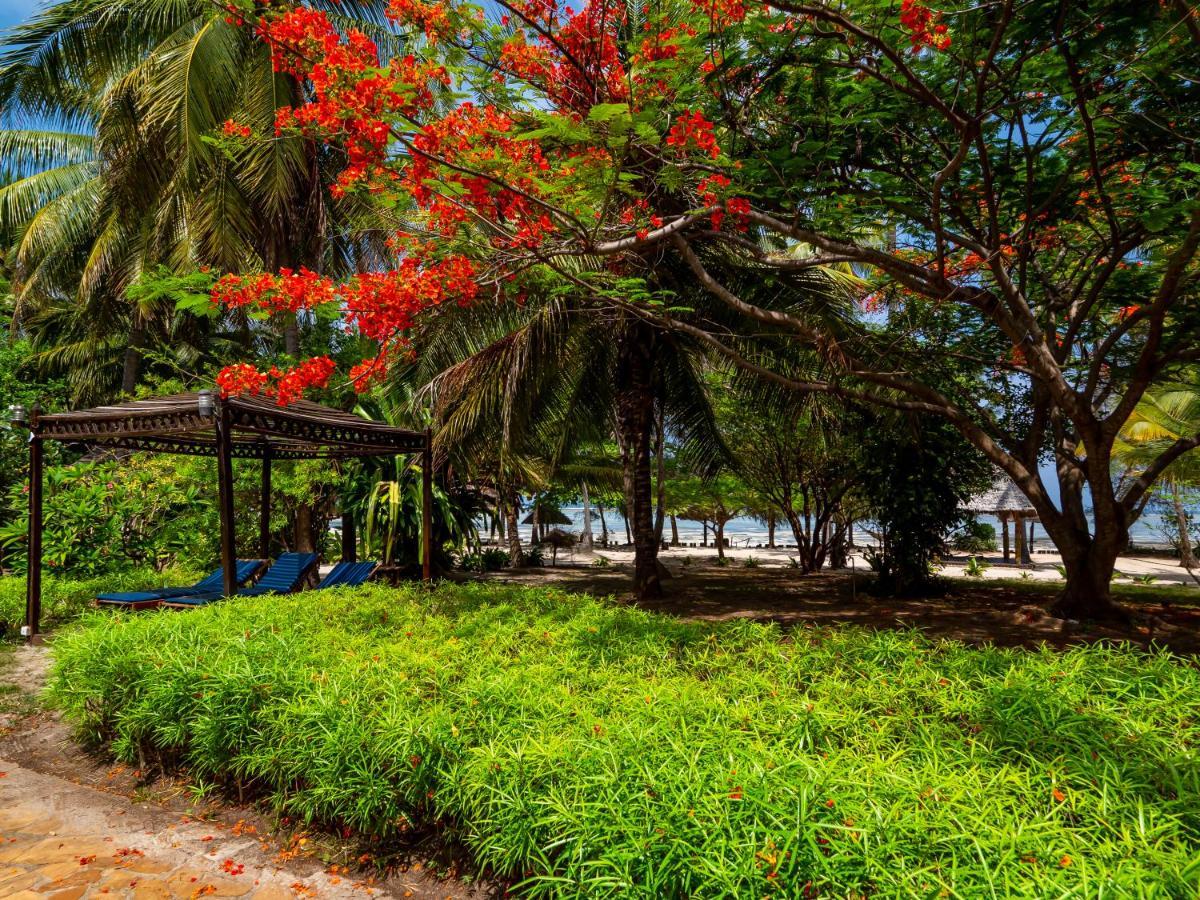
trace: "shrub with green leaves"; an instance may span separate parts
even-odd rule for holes
[[[802,628],[789,632],[754,622],[691,623],[552,590],[477,583],[426,591],[416,586],[226,601],[188,614],[97,616],[55,640],[51,696],[83,735],[130,762],[143,755],[181,764],[199,777],[257,788],[287,814],[387,838],[414,827],[438,825],[453,830],[483,866],[535,896],[873,896],[1196,896],[1200,879],[1200,670],[1172,655],[1098,646],[1053,650],[976,649],[910,632]]]
[[[199,578],[196,572],[180,568],[157,571],[148,566],[130,568],[122,572],[87,578],[76,578],[45,575],[42,585],[42,630],[48,630],[78,618],[89,606],[98,593],[136,590],[152,587],[185,585],[193,583]],[[24,576],[0,576],[0,638],[12,638],[19,634],[20,625],[25,622],[26,602],[26,580]]]

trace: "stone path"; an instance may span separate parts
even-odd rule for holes
[[[370,869],[323,865],[316,850],[323,836],[294,832],[279,836],[267,834],[269,823],[253,811],[221,806],[198,813],[179,795],[172,800],[145,787],[123,766],[110,767],[81,753],[56,715],[38,710],[30,693],[44,681],[46,649],[23,647],[0,654],[0,684],[20,684],[25,703],[0,703],[0,898],[11,900],[46,897],[64,900],[83,898],[134,898],[146,900],[240,897],[255,900],[409,898],[416,900],[460,900],[484,895],[482,886],[435,878],[417,861],[379,883],[365,873]]]
[[[289,900],[298,896],[341,898],[383,895],[374,887],[317,869],[302,875],[279,866],[269,855],[270,846],[250,834],[218,830],[210,823],[187,819],[151,806],[133,806],[119,798],[0,760],[0,896],[14,900],[44,896],[62,900],[97,897],[165,898],[246,897],[255,900]]]

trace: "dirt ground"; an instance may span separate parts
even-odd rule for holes
[[[494,889],[437,873],[426,857],[442,854],[417,845],[390,871],[382,872],[360,856],[364,847],[318,832],[307,832],[266,815],[256,807],[204,798],[185,780],[155,777],[85,754],[56,715],[41,708],[34,693],[44,683],[48,660],[47,647],[0,648],[0,898],[131,898],[161,900],[169,898],[244,897],[253,900],[286,900],[299,897],[344,898],[402,898],[460,900],[494,894]]]
[[[1134,622],[1128,627],[1116,627],[1070,622],[1050,617],[1042,609],[1053,598],[1055,587],[1043,581],[1015,582],[948,580],[944,596],[909,600],[870,596],[868,576],[826,572],[806,576],[791,568],[760,565],[749,569],[736,557],[725,568],[715,565],[712,557],[695,557],[686,562],[677,556],[665,558],[670,577],[664,581],[664,596],[661,600],[639,604],[645,608],[686,618],[714,621],[745,619],[774,622],[786,626],[847,624],[873,628],[918,628],[931,635],[980,644],[1033,647],[1046,643],[1057,646],[1100,640],[1127,641],[1143,646],[1159,645],[1184,654],[1200,653],[1200,591],[1181,585],[1145,589],[1127,586],[1118,591]],[[524,584],[550,584],[566,589],[631,600],[632,569],[628,563],[615,561],[600,569],[578,560],[540,568],[496,572],[480,577]]]

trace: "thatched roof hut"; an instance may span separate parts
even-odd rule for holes
[[[1024,494],[1007,475],[999,475],[988,490],[970,500],[965,507],[970,513],[995,516],[1000,520],[1003,536],[1003,556],[1005,563],[1010,560],[1009,521],[1013,521],[1016,557],[1019,563],[1026,564],[1031,562],[1024,526],[1025,521],[1037,522],[1038,514]]]

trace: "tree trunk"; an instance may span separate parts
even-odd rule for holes
[[[1025,531],[1023,523],[1019,515],[1014,518],[1014,551],[1017,564],[1022,566],[1029,564],[1029,559],[1025,539]]]
[[[1052,613],[1061,618],[1085,620],[1094,619],[1128,622],[1128,615],[1111,600],[1111,580],[1120,548],[1116,544],[1089,539],[1068,547],[1056,541],[1062,556],[1067,582],[1061,594],[1051,608]]]
[[[631,530],[629,504],[627,503],[622,513],[625,528],[626,540],[627,545],[633,545],[633,539]]]
[[[514,494],[505,505],[505,518],[509,549],[509,568],[519,568],[524,565],[524,560],[519,531],[518,511],[519,507],[518,498]]]
[[[664,430],[662,412],[660,407],[656,425],[657,429],[657,461],[656,508],[654,526],[656,546],[661,548],[663,531],[665,522],[665,462],[664,455],[665,449]]]
[[[658,544],[655,538],[653,502],[651,448],[654,425],[653,356],[653,333],[646,327],[636,323],[629,326],[621,341],[618,353],[616,403],[616,428],[621,454],[626,493],[631,505],[632,533],[635,554],[634,565],[634,589],[640,600],[661,597],[662,591],[657,562]]]
[[[589,495],[586,480],[581,483],[583,507],[583,523],[580,540],[580,547],[587,552],[591,552],[593,548],[593,538],[591,520],[591,508]]]
[[[1003,560],[1006,564],[1010,559],[1009,527],[1007,515],[1001,515],[1000,520],[1002,528],[1002,534]]]
[[[294,551],[299,552],[316,552],[313,531],[313,510],[311,504],[301,504],[296,507],[294,523]]]
[[[676,516],[672,513],[670,516],[671,532],[671,540],[670,545],[673,547],[679,547],[679,536]]]
[[[606,548],[608,544],[608,530],[605,515],[605,510],[603,506],[598,506],[598,510],[601,526],[601,545]]]
[[[123,395],[131,397],[137,386],[141,369],[143,344],[145,339],[145,329],[138,315],[133,325],[123,359],[122,385],[121,390]]]
[[[725,552],[724,527],[725,523],[723,519],[716,519],[716,543],[718,551],[718,559],[725,559]]]
[[[767,518],[768,532],[768,548],[772,549],[776,548],[775,535],[776,519],[774,513],[769,513]]]
[[[708,547],[708,532],[709,534],[708,520],[704,518],[703,523],[703,528],[702,547]]]
[[[1179,532],[1179,539],[1180,565],[1190,571],[1197,566],[1188,530],[1189,522],[1182,500],[1178,485],[1172,485],[1172,494],[1173,506]]]

